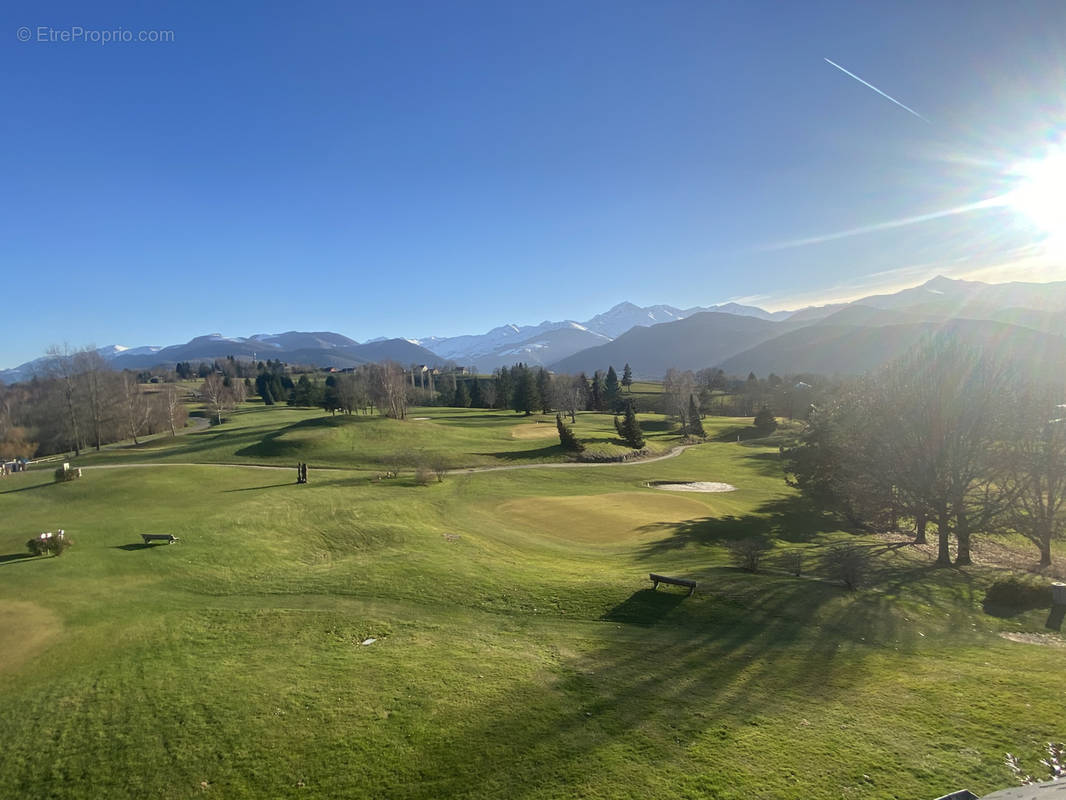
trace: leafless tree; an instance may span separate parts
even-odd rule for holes
[[[77,380],[73,354],[67,344],[62,347],[53,346],[48,349],[47,354],[46,371],[59,385],[62,397],[62,404],[67,422],[70,445],[76,456],[80,454],[82,447],[82,437],[78,409],[79,401]]]

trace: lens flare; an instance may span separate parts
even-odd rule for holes
[[[1047,235],[1047,243],[1059,252],[1066,252],[1066,148],[1060,146],[1041,158],[1022,162],[1010,170],[1017,182],[1014,188],[1004,196],[1005,204]]]

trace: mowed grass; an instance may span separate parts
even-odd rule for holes
[[[288,466],[302,461],[310,466],[374,470],[410,465],[416,461],[442,458],[453,468],[573,460],[559,445],[554,415],[527,415],[480,409],[414,408],[402,422],[373,415],[325,415],[319,410],[248,404],[230,415],[224,425],[185,434],[180,447],[171,439],[156,439],[139,446],[129,445],[107,449],[100,453],[88,451],[71,462],[78,466],[127,462],[146,463],[155,462],[237,463]],[[580,412],[573,429],[593,454],[611,456],[631,452],[619,440],[610,415]],[[645,430],[649,454],[667,452],[676,441],[676,425],[669,425],[658,415],[639,415]]]
[[[1046,609],[1003,620],[980,610],[990,570],[935,570],[909,549],[851,536],[798,500],[782,482],[774,445],[718,440],[660,462],[563,469],[541,468],[454,475],[425,487],[406,475],[379,483],[360,470],[312,471],[310,484],[298,487],[287,472],[218,465],[257,443],[287,436],[312,417],[287,409],[266,409],[159,447],[158,461],[203,465],[91,470],[78,482],[53,485],[47,472],[18,473],[0,484],[0,797],[314,798],[934,797],[961,786],[983,792],[1011,783],[1003,753],[1015,752],[1035,771],[1043,742],[1063,737],[1061,671],[1066,650],[1005,641],[999,631],[1044,631]],[[870,587],[849,593],[818,573],[798,579],[777,571],[752,576],[730,567],[726,544],[747,535],[767,535],[779,551],[803,550],[813,568],[825,547],[845,539],[869,547],[877,565]],[[490,452],[494,464],[536,464],[541,440],[512,435],[522,420],[460,412],[450,419],[403,423],[405,432],[423,425],[473,459]],[[62,526],[76,544],[61,558],[22,558],[28,536]],[[303,461],[372,466],[370,455],[352,459],[334,437],[303,439]],[[655,480],[726,481],[739,489],[725,494],[674,494],[646,487]],[[650,590],[649,571],[696,578],[700,591]],[[140,532],[173,532],[180,543],[143,547]],[[707,420],[708,431],[728,439],[736,420]],[[611,419],[579,417],[579,425],[606,429]],[[335,429],[364,433],[361,419]],[[143,454],[97,457],[144,462]],[[266,464],[280,455],[244,456]]]

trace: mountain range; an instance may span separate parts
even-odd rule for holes
[[[939,277],[893,294],[873,295],[853,302],[777,312],[736,304],[680,309],[668,305],[638,306],[626,301],[583,322],[567,320],[523,326],[506,324],[482,334],[445,337],[375,339],[362,343],[333,332],[290,332],[233,338],[211,333],[178,345],[137,347],[107,346],[97,351],[117,369],[143,369],[185,361],[196,362],[229,356],[340,368],[384,360],[438,366],[450,362],[485,372],[518,362],[543,365],[559,372],[587,372],[630,364],[636,377],[659,378],[671,367],[682,369],[720,367],[730,374],[804,373],[858,374],[900,355],[929,333],[945,328],[983,348],[995,350],[1005,357],[1050,365],[1066,363],[1066,282],[992,284]],[[29,378],[43,367],[44,358],[0,372],[0,379],[8,383]]]

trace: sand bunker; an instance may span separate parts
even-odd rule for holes
[[[681,483],[653,482],[649,484],[652,488],[669,491],[686,492],[715,493],[735,491],[736,487],[726,483],[720,482],[695,481]]]
[[[1066,647],[1066,641],[1052,634],[1029,633],[1017,632],[1001,632],[999,635],[1003,638],[1015,642],[1056,647]]]
[[[427,421],[431,419],[430,417],[415,417],[411,419],[414,421]]]

